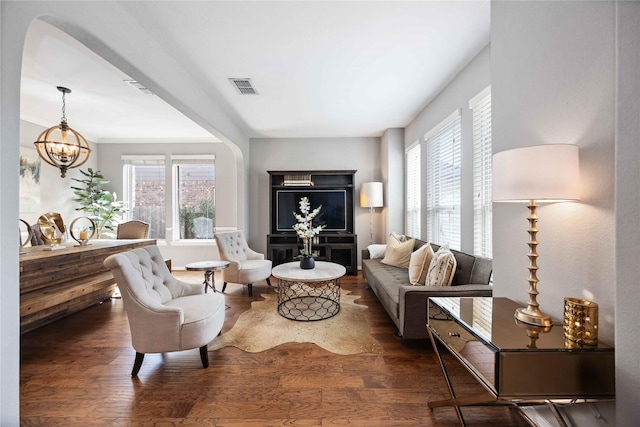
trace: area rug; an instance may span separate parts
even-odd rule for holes
[[[241,314],[232,328],[215,339],[208,347],[210,351],[229,346],[236,347],[244,351],[255,353],[264,351],[282,344],[291,342],[302,343],[313,343],[333,353],[344,355],[363,353],[374,353],[381,354],[383,350],[381,345],[369,335],[369,326],[364,315],[367,306],[356,304],[355,301],[359,296],[341,293],[341,305],[339,313],[329,319],[307,322],[290,320],[283,317],[277,312],[277,295],[273,294],[261,295],[266,300],[252,302],[250,309]]]

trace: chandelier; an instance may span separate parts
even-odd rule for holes
[[[62,117],[59,125],[51,127],[40,134],[34,144],[40,157],[47,163],[60,169],[62,178],[66,177],[66,171],[71,168],[79,167],[88,160],[91,149],[85,138],[79,133],[68,126],[65,114],[65,95],[72,92],[70,89],[59,86],[57,88],[62,94]]]

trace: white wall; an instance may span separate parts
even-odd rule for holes
[[[473,252],[473,203],[472,190],[473,186],[472,165],[472,112],[469,108],[469,101],[491,84],[491,45],[488,45],[457,75],[452,80],[416,117],[405,129],[405,148],[419,140],[423,146],[421,150],[421,164],[426,166],[426,148],[424,144],[424,135],[440,123],[457,109],[461,109],[462,141],[462,177],[461,203],[462,227],[461,234],[462,238],[461,247],[463,251]],[[426,239],[426,215],[422,214],[421,230],[422,238]],[[427,184],[426,180],[427,174],[423,166],[421,177],[421,185],[423,194]],[[426,197],[421,199],[421,211],[426,213]]]
[[[368,208],[359,208],[359,187],[362,182],[380,181],[380,138],[325,138],[251,139],[250,190],[251,209],[250,216],[251,232],[249,236],[250,245],[259,252],[266,253],[267,235],[270,231],[269,214],[269,205],[270,191],[268,170],[356,170],[354,195],[356,207],[354,213],[355,232],[358,236],[358,260],[360,260],[360,250],[368,245],[370,241]],[[379,241],[383,238],[380,230],[382,221],[379,208],[374,215],[374,240]]]
[[[582,196],[580,203],[562,203],[546,205],[538,209],[539,272],[541,309],[556,318],[562,318],[564,296],[570,296],[589,299],[598,303],[600,310],[600,338],[613,341],[614,302],[613,298],[614,260],[614,76],[614,8],[611,2],[496,2],[492,9],[492,130],[494,153],[513,148],[559,142],[577,144],[580,148]],[[523,302],[527,301],[527,208],[523,205],[494,203],[494,255],[495,293]]]
[[[617,56],[616,155],[616,265],[615,290],[616,326],[615,331],[616,353],[616,389],[617,421],[620,426],[637,424],[640,419],[640,406],[637,401],[640,394],[640,335],[637,328],[640,323],[640,311],[638,307],[638,279],[640,275],[640,265],[638,259],[640,236],[640,134],[640,85],[638,77],[640,70],[640,2],[618,2],[617,7]]]
[[[599,304],[599,336],[605,342],[614,343],[614,297],[617,289],[615,263],[614,164],[615,50],[614,2],[526,2],[492,2],[491,66],[492,78],[492,134],[494,153],[513,148],[552,143],[578,144],[580,151],[582,195],[580,202],[549,204],[538,209],[539,301],[541,310],[558,319],[563,318],[563,299],[568,296],[589,299]],[[527,300],[528,233],[527,210],[524,204],[493,203],[494,295],[507,297],[525,304]],[[586,407],[582,419],[574,425],[615,425],[610,416],[598,421]],[[637,353],[617,357],[635,362],[636,379],[639,365]],[[617,425],[636,425],[637,417],[623,422]],[[632,286],[637,296],[637,275]],[[632,398],[637,402],[637,393]]]
[[[35,224],[40,216],[47,212],[59,212],[67,228],[75,218],[87,215],[74,209],[79,205],[72,201],[74,196],[73,191],[70,187],[80,185],[71,178],[84,178],[78,168],[68,169],[65,178],[61,178],[59,169],[58,169],[41,160],[40,185],[40,209],[36,212],[20,212],[20,218],[31,224]],[[45,127],[29,122],[20,120],[20,145],[35,150],[33,143],[41,132],[45,130]],[[88,161],[79,169],[96,168],[99,155],[99,150],[97,145],[89,141],[91,152]],[[82,129],[73,129],[82,134]],[[52,127],[59,123],[51,123]]]
[[[98,167],[106,178],[111,181],[105,188],[118,194],[121,201],[124,193],[123,180],[123,166],[121,156],[126,155],[165,155],[167,160],[166,191],[168,196],[172,190],[172,181],[170,155],[201,154],[212,154],[216,156],[215,162],[216,184],[216,227],[225,227],[236,228],[238,224],[237,201],[238,191],[236,177],[236,164],[233,153],[228,146],[222,143],[161,143],[136,143],[132,140],[125,143],[116,143],[100,144],[100,156],[98,162]],[[191,242],[173,241],[169,238],[159,244],[163,257],[172,259],[172,267],[182,267],[187,263],[206,260],[219,259],[217,248],[213,241]],[[167,213],[167,228],[172,223],[173,213],[169,207]]]
[[[381,138],[381,167],[382,179],[384,187],[384,207],[381,211],[382,216],[381,239],[375,243],[386,243],[386,237],[392,232],[403,233],[405,229],[405,215],[404,204],[405,198],[404,141],[404,128],[393,128],[385,131]]]

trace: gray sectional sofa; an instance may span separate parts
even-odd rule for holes
[[[426,306],[428,297],[447,296],[492,296],[492,287],[490,283],[492,271],[492,260],[462,252],[451,250],[456,259],[457,265],[451,286],[441,287],[414,286],[409,283],[408,269],[396,267],[381,263],[381,259],[370,259],[369,252],[366,248],[362,253],[362,270],[364,278],[398,328],[398,334],[406,339],[427,339],[428,335],[426,330],[427,314]],[[427,242],[415,239],[414,251]],[[439,249],[439,245],[431,244],[434,252]]]

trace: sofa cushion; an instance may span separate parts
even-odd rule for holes
[[[372,244],[367,247],[367,249],[369,252],[369,259],[379,259],[383,258],[386,250],[386,244]]]
[[[381,262],[388,265],[404,268],[408,268],[411,254],[414,246],[414,239],[411,239],[401,242],[392,234],[388,239],[385,255]]]
[[[408,271],[409,281],[412,285],[424,285],[425,283],[430,264],[434,255],[434,253],[430,245],[427,244],[420,247],[411,254]]]
[[[442,246],[434,255],[428,270],[425,286],[447,286],[451,285],[456,268],[456,259],[447,246]]]

